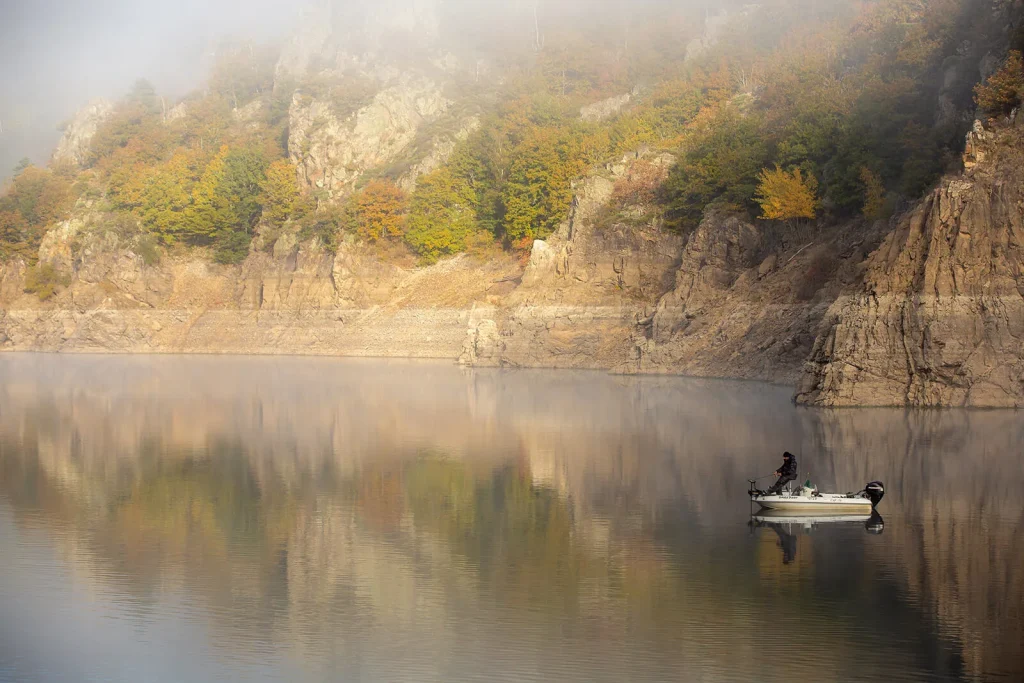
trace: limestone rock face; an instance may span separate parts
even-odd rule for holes
[[[72,272],[74,257],[72,251],[72,244],[77,234],[84,226],[84,221],[78,217],[63,221],[44,235],[39,245],[39,261],[52,266],[58,270],[65,272]]]
[[[446,110],[450,104],[433,81],[409,78],[376,94],[372,102],[344,119],[339,119],[329,102],[296,95],[289,112],[289,147],[291,159],[298,169],[300,181],[313,191],[321,191],[330,199],[343,196],[365,171],[391,163],[416,137],[418,129],[425,123],[434,120]]]
[[[97,100],[92,102],[77,113],[65,130],[52,159],[56,163],[68,163],[79,166],[84,164],[87,160],[91,143],[99,125],[112,113],[112,105],[104,100]]]
[[[1018,129],[1011,129],[974,135],[973,164],[962,176],[946,182],[907,216],[868,259],[862,291],[836,300],[818,337],[797,397],[799,402],[827,406],[876,405],[1024,407],[1024,153],[1024,137]]]

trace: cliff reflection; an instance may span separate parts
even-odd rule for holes
[[[784,388],[674,379],[623,379],[576,373],[462,371],[443,365],[289,359],[0,357],[0,362],[0,500],[9,502],[18,526],[47,531],[80,582],[118,590],[150,609],[170,590],[202,597],[217,637],[235,652],[258,652],[265,642],[285,643],[296,658],[332,663],[334,673],[361,675],[386,663],[366,658],[365,639],[399,640],[410,658],[440,667],[417,678],[460,677],[449,668],[474,657],[516,670],[520,648],[552,667],[575,657],[603,663],[607,674],[629,677],[630,662],[641,657],[646,668],[689,666],[708,672],[754,673],[762,666],[757,655],[801,634],[760,635],[756,653],[749,644],[765,623],[759,607],[814,639],[805,656],[837,671],[862,648],[862,631],[814,620],[824,594],[830,617],[888,626],[857,673],[894,674],[910,641],[922,652],[950,643],[961,663],[919,664],[944,674],[1020,676],[1023,595],[1017,563],[1024,554],[1021,450],[1024,428],[1013,413],[810,412],[791,408]],[[887,483],[885,534],[873,538],[859,525],[801,535],[765,528],[748,544],[744,479],[773,468],[779,452],[800,447],[804,471],[823,487],[855,490],[876,477]],[[781,662],[768,679],[806,672],[807,660],[797,656]],[[620,650],[640,637],[653,649],[641,653]],[[533,625],[534,639],[523,641],[523,623]]]

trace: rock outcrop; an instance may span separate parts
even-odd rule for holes
[[[436,84],[427,80],[407,77],[398,84],[386,88],[377,93],[369,104],[348,115],[338,112],[328,99],[319,99],[300,94],[296,95],[289,111],[289,153],[298,170],[300,181],[314,192],[331,199],[345,195],[366,171],[391,163],[414,141],[421,126],[442,114],[450,104]]]
[[[829,310],[825,324],[815,344],[798,396],[798,402],[826,406],[883,405],[999,407],[1024,407],[1024,135],[1015,127],[988,134],[977,126],[968,147],[971,162],[963,176],[946,181],[915,209],[900,219],[895,229],[868,259],[862,291],[839,298]]]
[[[609,98],[584,106],[580,110],[580,120],[587,122],[598,122],[610,118],[619,114],[631,101],[637,93],[636,91],[618,96]]]
[[[87,162],[91,142],[99,126],[112,112],[112,105],[106,101],[101,99],[92,102],[77,113],[65,129],[53,156],[53,162],[58,163],[65,163],[80,166]]]

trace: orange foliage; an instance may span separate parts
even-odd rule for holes
[[[353,206],[356,230],[360,236],[372,242],[384,238],[400,236],[403,232],[408,200],[405,192],[388,179],[378,179],[370,182],[353,200]]]

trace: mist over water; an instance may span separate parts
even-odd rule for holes
[[[809,411],[792,408],[787,389],[758,384],[545,371],[466,371],[444,364],[285,358],[71,357],[3,355],[0,361],[0,680],[83,680],[617,680],[1020,680],[1023,595],[1020,577],[1024,426],[1014,412]],[[745,479],[772,471],[785,448],[800,455],[801,470],[824,489],[857,490],[876,477],[887,484],[882,535],[868,534],[863,523],[750,525]]]

